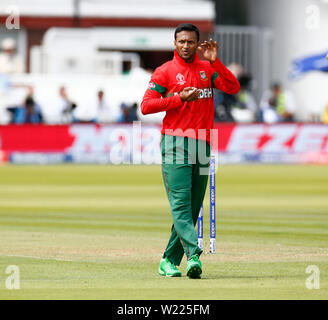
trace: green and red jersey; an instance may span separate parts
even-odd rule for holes
[[[174,58],[170,61],[157,68],[154,72],[141,104],[141,110],[143,114],[151,114],[159,112],[166,112],[166,116],[163,120],[162,134],[169,134],[193,138],[195,137],[193,132],[196,132],[196,139],[205,139],[197,134],[199,129],[206,129],[206,141],[210,142],[210,131],[213,127],[214,117],[214,109],[213,88],[216,88],[224,92],[232,95],[238,93],[240,89],[239,83],[235,77],[222,63],[218,58],[213,64],[207,61],[201,61],[196,54],[193,63],[187,63],[174,50]],[[193,87],[203,90],[198,100],[191,102],[182,102],[179,94],[185,87]]]

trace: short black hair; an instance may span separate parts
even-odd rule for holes
[[[35,103],[33,98],[31,97],[27,97],[25,100],[25,105],[28,106],[34,106]]]
[[[271,89],[273,90],[274,89],[281,88],[281,86],[282,86],[280,82],[276,81],[277,82],[273,82],[271,85]]]
[[[197,37],[197,41],[201,40],[200,39],[200,32],[197,26],[194,25],[190,23],[182,23],[184,24],[180,24],[175,30],[174,36],[176,40],[176,38],[178,33],[183,32],[181,31],[186,31],[195,32]]]
[[[243,75],[238,79],[240,84],[241,88],[248,88],[252,80],[252,76],[249,74],[245,74]]]

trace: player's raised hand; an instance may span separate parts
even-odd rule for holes
[[[204,58],[212,63],[214,63],[218,56],[218,44],[217,42],[210,39],[210,41],[205,41],[200,44],[198,48],[199,52],[200,50]]]
[[[194,101],[198,99],[200,94],[201,94],[201,90],[196,88],[190,87],[185,87],[180,93],[181,100],[184,102],[189,102]]]

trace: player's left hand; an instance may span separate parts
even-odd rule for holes
[[[212,63],[214,63],[216,60],[218,56],[218,44],[217,42],[210,39],[210,41],[205,41],[200,44],[198,48],[199,52],[200,50],[204,58]]]

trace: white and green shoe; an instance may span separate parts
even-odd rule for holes
[[[201,278],[202,270],[202,264],[200,260],[198,255],[193,255],[187,262],[187,276],[192,279],[199,279]]]
[[[182,273],[181,272],[177,267],[177,266],[172,263],[168,258],[163,258],[160,263],[158,273],[163,276],[172,277],[181,277]]]

